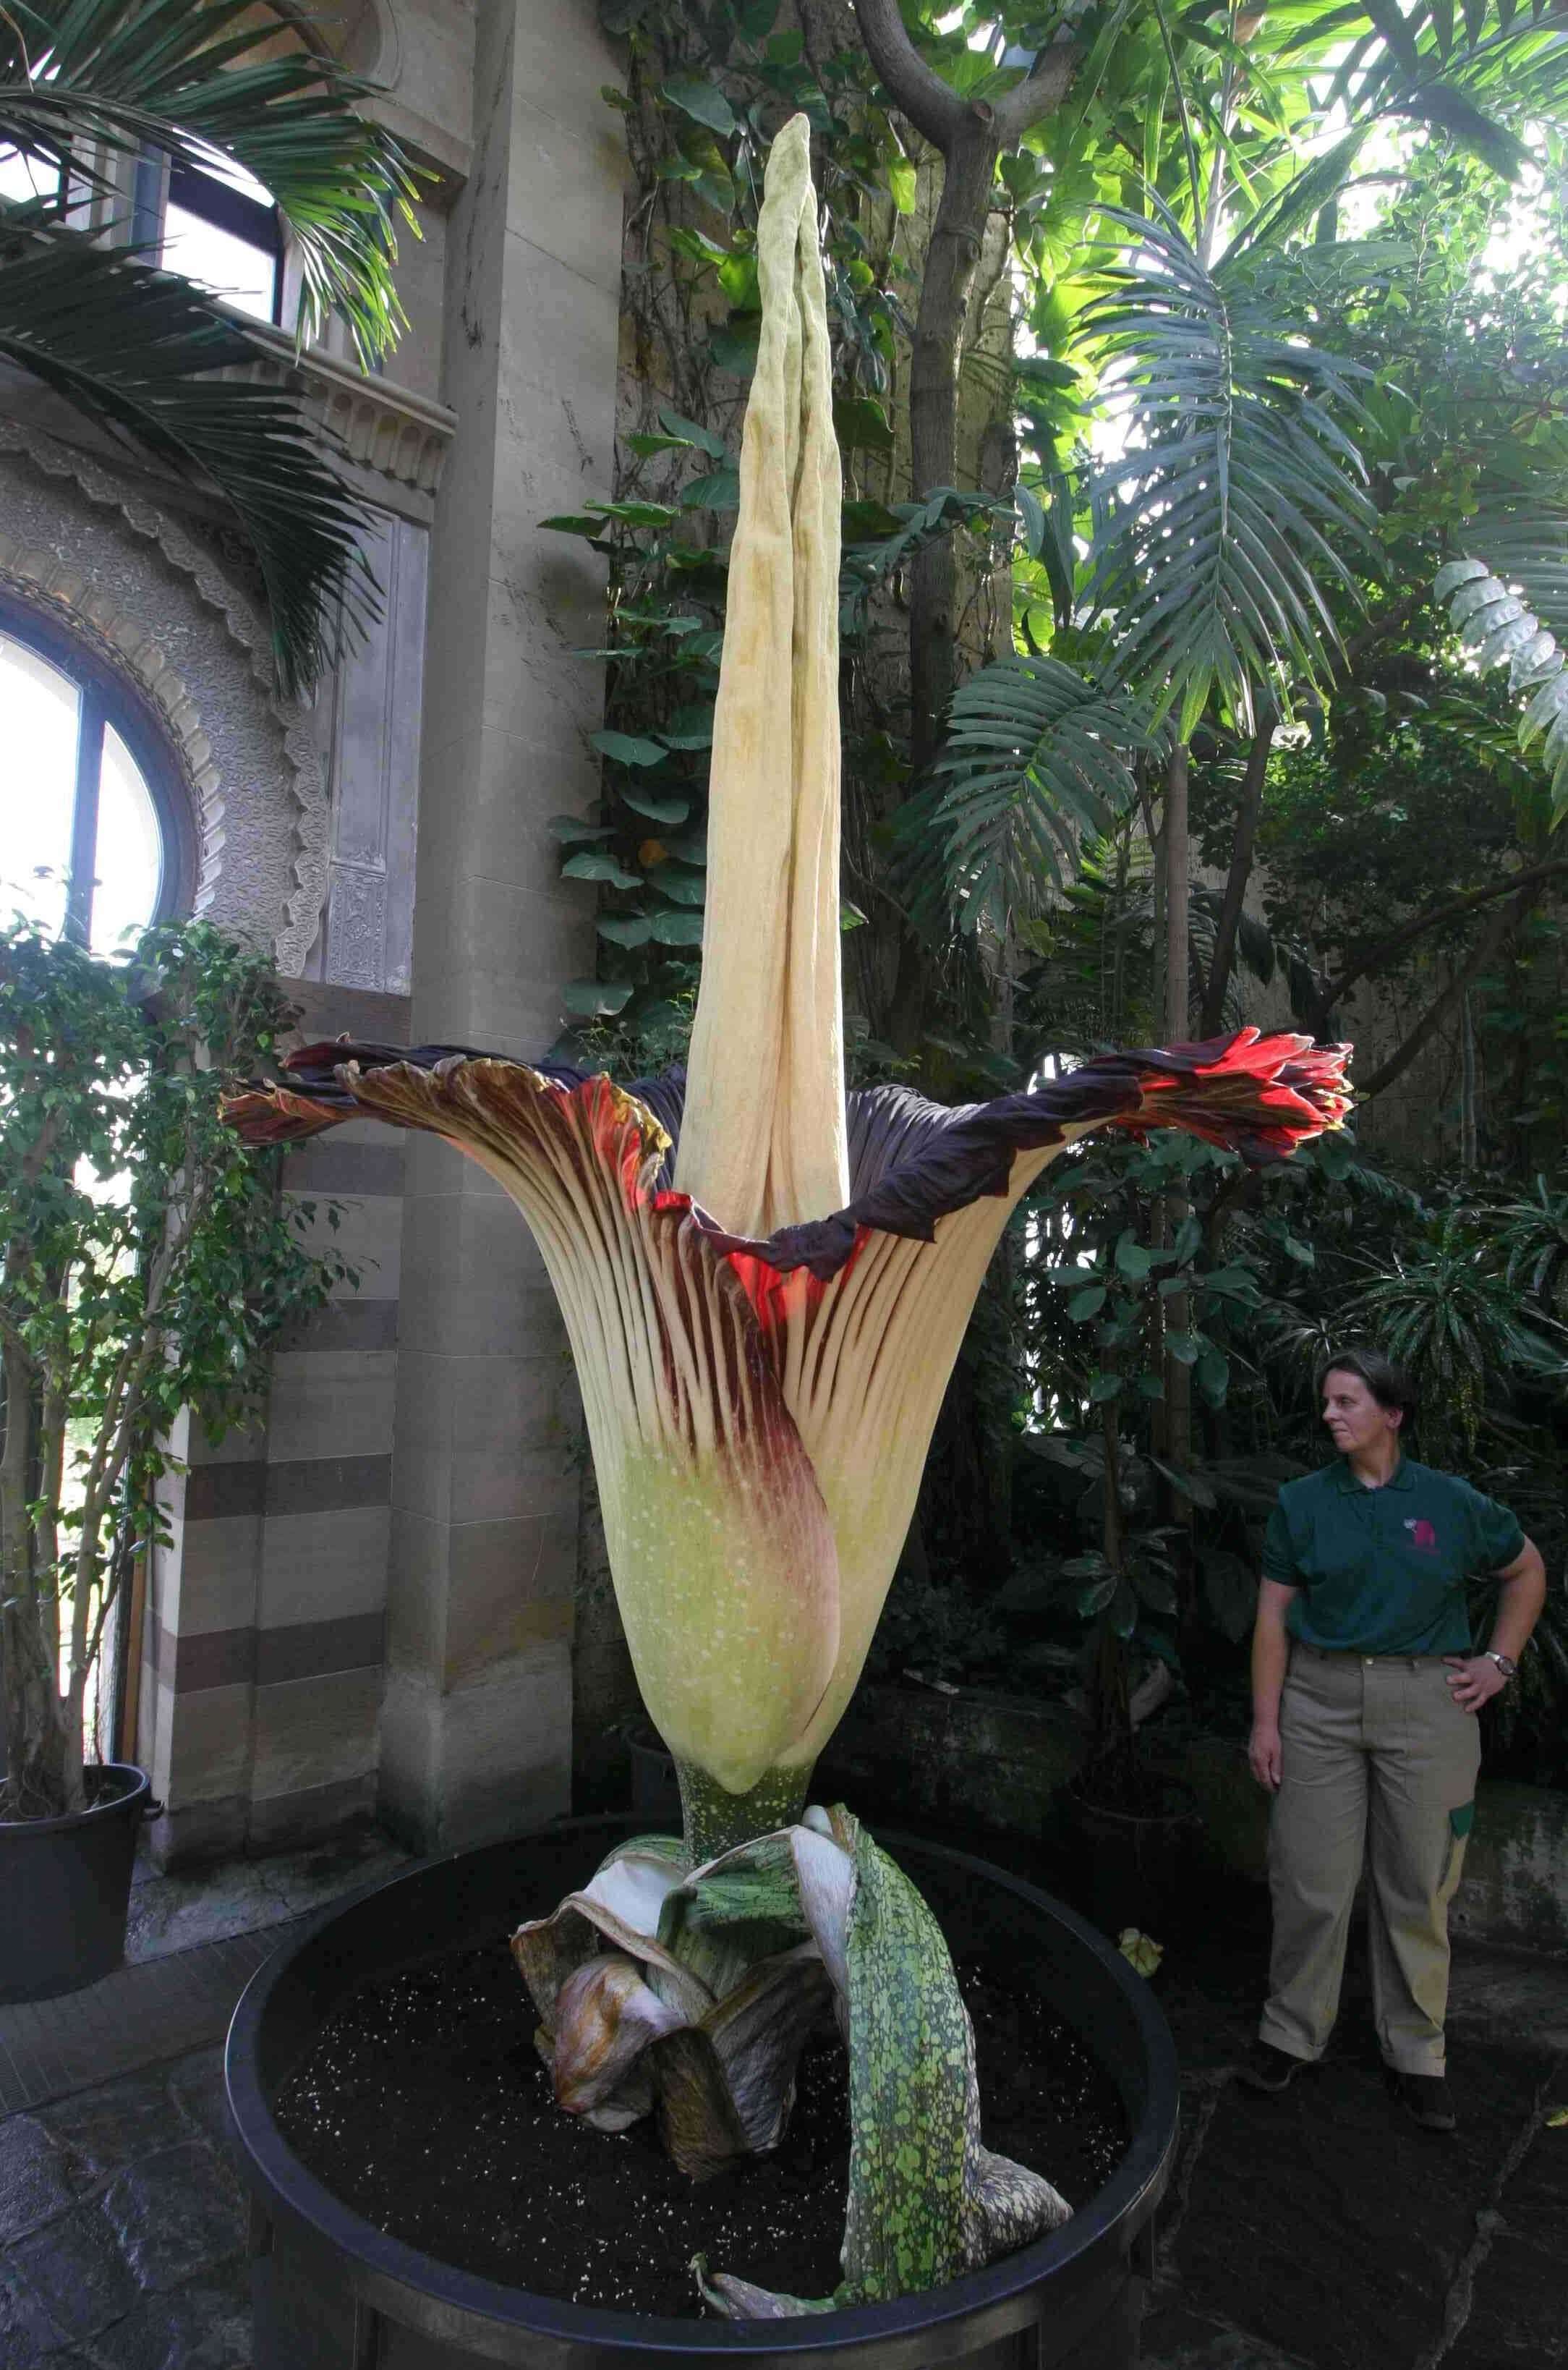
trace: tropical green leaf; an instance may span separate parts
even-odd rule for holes
[[[1251,731],[1254,685],[1271,685],[1282,705],[1295,682],[1326,683],[1340,643],[1325,592],[1330,584],[1356,594],[1346,553],[1375,558],[1374,511],[1359,482],[1364,471],[1336,415],[1356,410],[1353,384],[1370,374],[1312,345],[1300,334],[1305,305],[1286,303],[1293,260],[1256,270],[1246,255],[1207,267],[1168,212],[1152,220],[1112,209],[1106,213],[1133,259],[1107,269],[1107,291],[1088,308],[1082,328],[1098,343],[1119,425],[1119,452],[1098,467],[1093,484],[1093,598],[1116,616],[1119,676],[1152,698],[1156,716],[1173,709],[1185,739],[1213,694]]]
[[[704,915],[700,910],[668,911],[660,909],[652,913],[649,917],[653,938],[658,944],[675,946],[701,946],[704,935]]]
[[[561,869],[564,876],[604,882],[615,888],[624,890],[643,886],[640,876],[626,871],[613,856],[603,848],[583,849],[567,859]]]
[[[667,754],[661,742],[612,731],[599,731],[589,736],[590,745],[617,763],[627,766],[648,767],[663,762]]]
[[[912,905],[930,919],[944,892],[966,932],[986,926],[1001,935],[1012,916],[1039,912],[1047,887],[1059,888],[1075,874],[1084,835],[1108,834],[1137,796],[1127,755],[1149,745],[1146,720],[1131,699],[1091,683],[1055,659],[1013,656],[979,671],[955,695],[936,785],[905,804],[898,820],[901,864]]]
[[[28,372],[126,444],[219,490],[254,549],[266,588],[280,680],[291,693],[312,682],[336,657],[343,624],[354,632],[377,610],[375,589],[358,540],[369,514],[323,457],[292,397],[274,388],[217,374],[254,367],[260,347],[185,281],[67,230],[0,237],[0,357]]]
[[[641,915],[601,914],[596,920],[596,934],[613,943],[631,949],[645,945],[652,936],[652,926],[647,917]]]
[[[1466,529],[1476,551],[1445,563],[1434,581],[1434,595],[1448,607],[1450,622],[1483,668],[1507,663],[1510,689],[1521,696],[1517,735],[1522,750],[1536,748],[1550,779],[1553,823],[1568,813],[1568,669],[1557,635],[1568,635],[1568,508],[1543,495],[1528,505],[1511,504],[1482,512]]]
[[[421,178],[390,132],[357,110],[376,90],[315,48],[280,46],[275,17],[233,0],[10,0],[0,11],[0,138],[45,166],[69,168],[69,182],[105,188],[113,157],[153,153],[202,169],[215,149],[254,175],[280,207],[302,279],[297,333],[304,343],[318,338],[334,314],[346,320],[367,366],[383,357],[406,320],[393,280],[397,222],[418,236],[414,204]],[[94,143],[110,153],[101,167],[92,155]]]
[[[596,980],[577,980],[567,984],[561,991],[562,1005],[569,1013],[585,1018],[612,1018],[624,1008],[634,992],[632,982],[610,982]]]
[[[692,79],[676,79],[661,85],[660,96],[670,104],[721,136],[729,136],[738,128],[733,109],[716,85],[709,81]]]

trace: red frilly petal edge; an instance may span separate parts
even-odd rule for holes
[[[1251,1027],[1219,1040],[1098,1055],[1038,1087],[984,1104],[948,1109],[901,1087],[878,1087],[849,1097],[852,1200],[830,1217],[779,1230],[765,1241],[728,1235],[699,1211],[692,1212],[717,1248],[749,1269],[753,1261],[779,1274],[804,1267],[823,1283],[838,1272],[871,1230],[930,1241],[937,1221],[983,1196],[1006,1193],[1014,1156],[1060,1143],[1069,1128],[1106,1127],[1140,1134],[1158,1126],[1176,1126],[1261,1166],[1288,1157],[1299,1145],[1341,1123],[1350,1104],[1346,1045],[1319,1046],[1301,1035],[1265,1035]],[[302,1048],[275,1085],[250,1089],[229,1099],[226,1114],[245,1140],[266,1145],[300,1141],[355,1115],[358,1106],[344,1074],[350,1064],[364,1071],[398,1064],[428,1069],[454,1057],[505,1059],[459,1046],[390,1047],[343,1040]],[[675,1139],[683,1100],[684,1073],[676,1069],[627,1088]],[[582,1071],[547,1063],[529,1066],[567,1092],[590,1084]],[[670,1156],[649,1181],[664,1205],[689,1202],[670,1191]],[[764,1278],[752,1276],[753,1299],[767,1298]]]

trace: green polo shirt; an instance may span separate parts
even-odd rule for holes
[[[1264,1576],[1298,1591],[1288,1610],[1287,1628],[1293,1636],[1318,1648],[1367,1654],[1437,1655],[1472,1651],[1464,1585],[1468,1574],[1495,1571],[1516,1559],[1526,1536],[1514,1513],[1458,1478],[1403,1458],[1386,1485],[1368,1490],[1342,1457],[1317,1472],[1284,1485],[1267,1527],[1263,1560]]]

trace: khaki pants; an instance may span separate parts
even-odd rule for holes
[[[1442,1659],[1328,1653],[1295,1641],[1281,1700],[1282,1778],[1271,1816],[1269,1866],[1274,1918],[1269,1995],[1260,2025],[1262,2039],[1292,2056],[1310,2060],[1322,2055],[1337,2013],[1350,1912],[1364,1858],[1369,1858],[1368,1918],[1374,2017],[1384,2058],[1400,2071],[1426,2075],[1443,2072],[1449,1953],[1447,1908],[1459,1880],[1480,1762],[1479,1722],[1454,1704]]]

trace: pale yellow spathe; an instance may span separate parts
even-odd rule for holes
[[[763,325],[742,441],[739,512],[732,549],[710,782],[706,911],[701,978],[676,1183],[731,1233],[765,1237],[781,1226],[827,1215],[849,1201],[843,1078],[839,895],[838,624],[841,471],[832,422],[830,362],[807,119],[796,115],[778,134],[769,158],[757,243]]]

